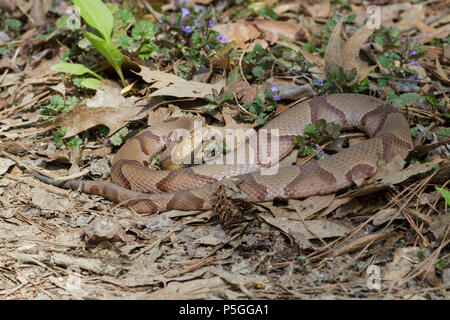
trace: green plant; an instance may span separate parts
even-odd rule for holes
[[[246,103],[242,106],[250,113],[254,117],[250,117],[244,114],[241,118],[246,121],[253,122],[260,125],[265,123],[273,114],[278,106],[278,101],[281,100],[280,93],[279,89],[275,86],[272,86],[270,90],[266,90],[263,97],[259,97],[258,95],[255,95],[255,101]]]
[[[120,78],[123,86],[127,85],[122,73],[121,66],[125,59],[125,57],[116,46],[112,43],[112,34],[114,21],[112,13],[104,3],[100,0],[73,0],[73,3],[79,8],[81,17],[85,20],[88,25],[96,29],[102,37],[96,35],[90,32],[84,31],[85,36],[106,59],[116,71]]]
[[[136,52],[141,59],[147,59],[152,58],[155,62],[164,67],[167,64],[172,64],[174,60],[181,60],[184,62],[177,65],[178,75],[186,79],[190,79],[196,72],[203,68],[208,67],[210,56],[227,54],[234,45],[228,43],[228,39],[216,31],[211,30],[215,23],[213,19],[213,13],[211,8],[204,10],[197,10],[193,7],[189,7],[180,9],[182,10],[171,16],[162,16],[159,23],[152,23],[146,20],[137,22],[133,25],[131,19],[127,18],[129,25],[134,27],[122,31],[117,40],[118,46],[130,52]],[[224,47],[229,47],[225,51]]]
[[[305,127],[303,136],[296,136],[294,139],[294,143],[299,149],[299,156],[304,157],[313,154],[320,158],[326,157],[326,154],[322,151],[319,152],[320,145],[330,141],[333,141],[338,138],[341,132],[340,126],[334,123],[327,123],[324,119],[320,119],[314,124],[309,124]]]
[[[384,89],[387,85],[389,80],[393,80],[395,78],[405,78],[418,72],[420,66],[417,60],[425,55],[424,45],[417,42],[403,41],[400,37],[400,31],[394,27],[386,29],[381,29],[374,34],[374,42],[378,44],[383,48],[384,52],[377,56],[377,60],[382,69],[382,77],[378,79],[379,88]]]
[[[70,63],[62,62],[51,67],[51,70],[59,72],[62,72],[74,75],[80,76],[86,74],[92,75],[98,79],[92,78],[73,78],[75,84],[80,87],[85,87],[91,89],[96,90],[99,85],[100,87],[103,83],[99,80],[103,78],[97,74],[81,64],[74,63]]]
[[[74,96],[64,99],[60,94],[56,94],[52,96],[49,104],[45,105],[40,108],[40,114],[44,116],[44,120],[49,120],[54,119],[54,116],[67,112],[70,106],[75,106],[78,102],[78,98]]]
[[[450,204],[450,191],[447,190],[439,187],[435,186],[435,188],[443,197],[447,203],[449,206]]]
[[[234,102],[234,97],[232,93],[228,92],[224,94],[220,94],[214,89],[213,88],[213,93],[206,96],[206,98],[209,102],[208,104],[203,107],[203,111],[207,112],[211,112],[223,106],[227,103],[231,103]]]
[[[120,146],[123,142],[123,140],[127,135],[129,132],[128,128],[126,127],[123,128],[119,130],[110,137],[109,140],[113,146]]]
[[[419,100],[420,96],[419,94],[413,92],[401,94],[402,95],[396,95],[394,91],[390,88],[388,95],[387,101],[385,102],[390,103],[394,106],[399,107],[408,106],[412,106],[415,102]]]
[[[82,142],[78,135],[65,139],[63,137],[65,136],[66,132],[66,126],[62,126],[58,129],[60,130],[55,131],[53,135],[54,141],[57,146],[61,146],[64,144],[69,147],[74,148],[79,148]]]
[[[327,93],[365,93],[369,88],[369,83],[366,77],[360,83],[358,80],[358,75],[356,69],[348,71],[344,71],[340,68],[338,69],[333,69],[331,74],[331,78],[328,78],[323,81],[319,80],[313,81],[313,85],[317,87],[320,94]]]
[[[260,83],[261,83],[267,78],[266,75],[270,70],[275,60],[269,55],[269,50],[263,48],[260,44],[256,44],[251,52],[247,53],[243,59],[244,65],[244,73],[248,81],[254,79]]]

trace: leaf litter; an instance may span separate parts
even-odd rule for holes
[[[228,42],[217,58],[207,57],[207,68],[197,74],[182,73],[191,62],[182,55],[170,62],[159,56],[151,62],[128,50],[132,67],[123,67],[130,86],[123,90],[98,57],[87,54],[90,69],[114,80],[103,79],[104,86],[95,91],[77,86],[74,79],[51,70],[68,47],[62,34],[44,41],[54,50],[43,49],[34,24],[23,24],[29,16],[44,24],[55,17],[46,15],[48,8],[10,6],[4,15],[21,23],[23,36],[14,31],[15,22],[4,31],[8,37],[0,43],[0,50],[11,43],[21,50],[3,54],[0,66],[0,137],[0,261],[4,267],[0,280],[1,298],[82,299],[105,298],[152,299],[264,299],[332,298],[448,299],[449,257],[448,250],[449,232],[448,205],[432,186],[436,185],[448,190],[448,141],[433,134],[436,125],[448,130],[448,103],[449,45],[444,41],[450,32],[444,1],[432,1],[419,5],[403,2],[381,6],[382,31],[390,30],[387,35],[365,27],[366,7],[358,2],[352,3],[353,22],[347,22],[351,13],[339,4],[281,1],[273,8],[264,0],[264,11],[248,11],[246,17],[234,14],[244,9],[237,4],[219,4],[226,9],[213,27]],[[263,203],[243,209],[224,197],[220,206],[232,213],[239,212],[238,222],[225,227],[219,211],[191,212],[174,210],[154,216],[140,216],[99,197],[52,188],[28,177],[23,171],[23,164],[36,171],[58,172],[58,177],[72,174],[67,165],[103,179],[108,173],[111,154],[117,150],[110,138],[123,127],[133,131],[122,136],[123,140],[148,125],[153,125],[172,116],[202,114],[208,124],[225,128],[252,127],[240,122],[244,106],[273,85],[279,89],[281,100],[275,113],[281,113],[292,105],[287,102],[300,101],[323,92],[337,67],[345,71],[355,69],[358,82],[368,79],[369,87],[365,93],[405,103],[398,107],[422,133],[410,160],[386,168],[370,181],[337,194],[283,202]],[[363,274],[370,263],[381,266],[384,286],[380,291],[369,291]],[[40,111],[58,93],[69,110],[44,120]],[[236,98],[211,111],[206,108],[210,94],[222,96],[229,92]],[[256,44],[268,52],[270,67],[264,70],[249,58],[258,50]],[[417,59],[412,59],[414,48],[395,43],[397,35],[388,28],[397,28],[404,45],[425,44],[426,51]],[[74,273],[82,275],[83,287],[69,291],[65,280]],[[152,16],[176,15],[176,6],[166,5],[158,12],[145,6]],[[51,133],[65,126],[64,145],[57,146]],[[82,142],[77,153],[65,143],[76,136]],[[309,63],[307,68],[299,68],[288,49]],[[395,58],[403,49],[408,51],[391,66],[379,56]],[[402,100],[402,93],[418,93],[424,100]],[[380,81],[390,72],[394,73],[391,84],[382,88]],[[31,280],[27,280],[14,268],[18,263]],[[344,139],[339,147],[356,142],[356,138]],[[101,124],[110,130],[100,135],[96,130]],[[66,103],[72,95],[80,101],[72,105]],[[286,162],[295,163],[298,157],[294,152]]]

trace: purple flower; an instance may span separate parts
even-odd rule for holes
[[[279,94],[275,94],[274,96],[273,94],[273,99],[276,101],[280,101],[281,99],[280,95]]]
[[[419,53],[415,50],[413,50],[408,54],[411,56],[417,55]]]
[[[209,22],[209,27],[212,28],[214,26],[215,22],[211,20]]]
[[[273,85],[272,84],[271,91],[272,92],[278,92],[279,90],[277,86]]]
[[[183,18],[190,14],[190,11],[186,8],[181,8],[182,15],[182,19]]]
[[[193,21],[195,27],[198,27],[199,25],[198,21],[195,19]]]
[[[319,150],[320,149],[320,145],[318,144],[316,144],[315,147],[316,150]],[[320,156],[324,155],[324,151],[322,150],[323,151],[319,151],[319,155],[322,155]]]
[[[317,83],[312,83],[315,85],[319,87],[322,87],[323,85],[323,81],[324,80],[321,79],[317,80]]]
[[[228,43],[229,39],[227,38],[222,34],[220,34],[220,35],[216,37],[216,40],[219,42],[224,43]]]
[[[207,10],[204,8],[200,8],[201,13],[202,12],[205,12]]]
[[[420,67],[419,63],[417,61],[414,61],[410,62],[410,64],[416,66],[418,69]]]
[[[183,31],[189,34],[192,33],[193,30],[191,26],[185,26],[185,24],[184,23],[180,23],[180,27],[182,30]]]

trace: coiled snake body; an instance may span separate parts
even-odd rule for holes
[[[245,193],[247,202],[259,202],[272,200],[276,198],[302,198],[314,195],[332,193],[374,175],[381,164],[388,164],[398,155],[404,160],[413,146],[407,119],[392,106],[381,100],[369,96],[354,94],[332,94],[334,95],[316,97],[296,105],[282,113],[262,128],[267,129],[279,129],[281,154],[284,155],[294,148],[293,139],[296,135],[302,135],[306,125],[321,119],[338,124],[343,129],[358,129],[366,133],[370,138],[329,157],[309,163],[280,168],[275,175],[264,175],[260,173],[261,164],[248,164],[202,165],[175,170],[154,171],[144,166],[154,154],[162,150],[171,131],[186,125],[187,118],[182,117],[165,120],[161,125],[149,128],[129,140],[114,157],[111,175],[111,182],[71,180],[60,185],[66,188],[80,189],[84,192],[100,195],[139,212],[153,213],[172,209],[191,210],[203,210],[210,209],[212,195],[222,179],[232,177],[237,179],[240,190]]]

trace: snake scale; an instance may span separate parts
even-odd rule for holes
[[[302,198],[314,195],[321,195],[335,192],[372,176],[376,173],[380,165],[387,165],[398,155],[404,160],[413,146],[408,123],[404,116],[394,107],[377,98],[356,94],[334,94],[326,96],[320,96],[297,104],[268,122],[262,129],[279,129],[281,154],[284,155],[294,148],[293,137],[303,134],[305,126],[320,119],[338,124],[344,130],[358,129],[366,133],[370,138],[323,159],[300,165],[294,165],[280,168],[275,175],[262,175],[259,169],[264,165],[259,163],[249,164],[200,165],[174,170],[152,170],[146,167],[154,154],[162,150],[167,142],[171,132],[177,128],[189,126],[189,120],[184,117],[172,118],[145,130],[128,140],[115,155],[112,162],[111,181],[95,181],[71,180],[58,184],[63,187],[103,196],[113,201],[140,213],[154,213],[172,209],[191,210],[206,210],[212,207],[212,195],[223,179],[233,177],[238,183],[240,189],[246,196],[246,201],[255,203],[272,200],[276,198]]]

